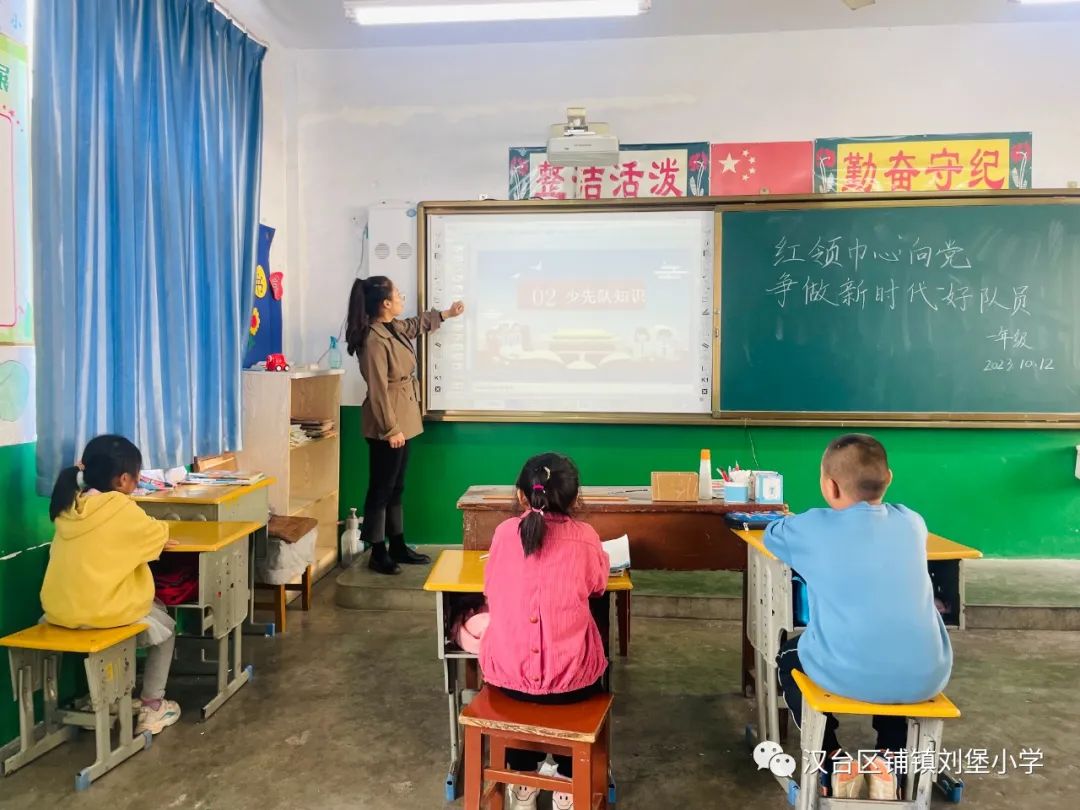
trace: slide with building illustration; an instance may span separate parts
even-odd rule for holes
[[[457,298],[466,301],[466,316],[449,322],[428,341],[425,367],[428,412],[530,412],[596,414],[707,414],[711,413],[713,299],[712,212],[690,211],[567,213],[547,211],[532,213],[451,214],[430,216],[427,225],[427,301],[442,306]]]

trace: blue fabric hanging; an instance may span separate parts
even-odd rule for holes
[[[261,65],[265,51],[206,0],[37,0],[35,27],[32,147],[38,426],[38,485],[49,491],[60,468],[76,462],[86,441],[103,431],[127,435],[142,449],[146,468],[188,464],[193,457],[239,448],[241,435],[241,361],[248,332],[257,244],[262,115]]]

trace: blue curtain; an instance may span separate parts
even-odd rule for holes
[[[205,0],[36,0],[32,147],[37,375],[39,489],[49,490],[60,468],[77,460],[87,440],[105,431],[127,435],[142,449],[146,468],[189,464],[192,457],[239,448],[241,423],[240,370],[250,317],[257,243],[262,113],[261,66],[265,51]]]

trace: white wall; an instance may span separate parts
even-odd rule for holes
[[[284,348],[287,357],[301,356],[300,330],[293,326],[301,321],[301,291],[305,283],[296,258],[300,243],[293,225],[298,200],[296,121],[296,65],[295,52],[271,43],[263,63],[264,108],[263,163],[260,209],[260,222],[277,230],[271,248],[271,268],[273,272],[283,272],[285,294],[283,298]]]
[[[585,104],[592,118],[609,122],[625,142],[812,139],[827,136],[1032,130],[1035,186],[1058,187],[1080,177],[1080,121],[1075,76],[1080,75],[1080,25],[1019,25],[857,30],[526,45],[291,52],[296,64],[295,128],[296,176],[286,190],[297,216],[288,218],[289,241],[294,247],[287,328],[294,361],[313,360],[341,325],[349,285],[360,258],[360,227],[365,207],[381,199],[471,199],[482,193],[506,197],[507,146],[542,143],[548,125],[561,119],[566,105]],[[360,395],[354,363],[349,362],[348,401]]]

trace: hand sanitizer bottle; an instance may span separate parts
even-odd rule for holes
[[[342,366],[342,358],[337,338],[332,336],[330,339],[330,346],[328,354],[328,363],[330,369],[340,369]]]
[[[347,566],[361,553],[361,539],[360,520],[355,507],[350,509],[350,515],[346,519],[346,528],[341,538],[341,553]]]
[[[710,450],[702,449],[700,454],[699,477],[699,500],[712,500],[711,456]]]

